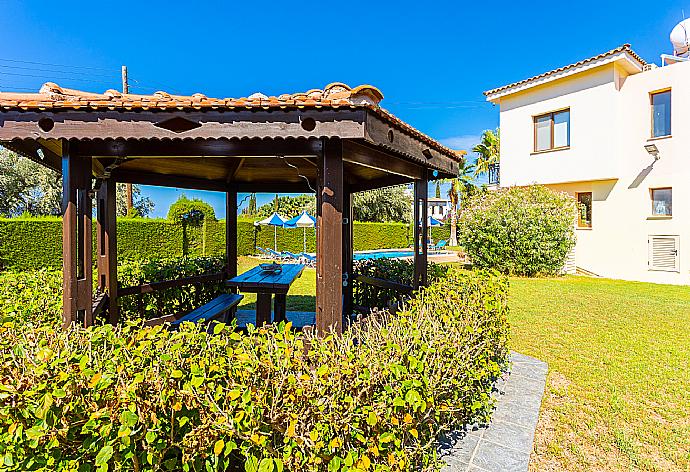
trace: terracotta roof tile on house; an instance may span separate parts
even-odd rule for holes
[[[609,51],[597,55],[544,73],[513,83],[483,92],[485,96],[493,95],[508,89],[522,85],[566,71],[575,68],[624,52],[628,54],[642,66],[647,64],[645,60],[643,59],[632,50],[630,44],[623,44],[623,45]]]
[[[383,95],[379,89],[370,85],[362,85],[352,88],[342,83],[332,83],[321,89],[312,89],[305,92],[272,96],[256,93],[248,97],[232,98],[212,98],[200,93],[196,93],[190,96],[173,95],[159,90],[151,95],[125,94],[113,89],[108,90],[101,94],[65,88],[51,82],[46,82],[37,93],[22,93],[0,92],[0,110],[49,111],[90,110],[117,110],[121,111],[140,110],[166,111],[183,110],[222,110],[261,109],[327,108],[331,109],[348,108],[368,108],[384,119],[433,147],[453,156],[459,161],[464,153],[449,149],[415,128],[401,120],[380,106]]]

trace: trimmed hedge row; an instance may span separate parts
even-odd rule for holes
[[[315,337],[295,334],[287,324],[251,330],[245,336],[222,324],[215,325],[212,335],[189,324],[172,333],[163,327],[145,328],[132,324],[115,328],[109,325],[64,332],[48,323],[39,324],[9,319],[0,325],[0,462],[6,471],[182,470],[187,471],[348,471],[437,470],[436,440],[442,432],[489,418],[492,386],[507,361],[507,281],[488,272],[468,273],[452,268],[442,280],[417,294],[405,309],[392,316],[385,313],[354,325],[342,336]]]
[[[225,230],[224,221],[209,221],[198,227],[183,225],[159,219],[120,218],[118,222],[118,257],[123,260],[174,258],[185,255],[193,257],[219,255],[224,254],[225,240]],[[0,268],[8,268],[16,270],[30,270],[61,267],[62,239],[61,219],[57,218],[17,218],[13,219],[0,219]],[[408,247],[412,242],[410,225],[395,223],[362,223],[356,222],[354,226],[354,250],[364,250]],[[256,247],[274,247],[274,229],[270,227],[255,227],[252,220],[240,219],[238,223],[238,255],[248,255],[257,253]],[[287,229],[277,228],[278,249],[297,252],[303,251],[303,229]],[[307,252],[315,252],[315,230],[306,228]],[[449,227],[433,228],[434,240],[448,239]],[[96,237],[94,228],[94,251]]]

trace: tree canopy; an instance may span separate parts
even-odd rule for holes
[[[315,204],[316,200],[313,195],[299,195],[295,196],[279,196],[270,202],[259,207],[255,215],[259,218],[266,218],[276,211],[282,216],[289,218],[299,215],[303,211],[308,211],[314,215],[315,209]]]
[[[409,222],[411,218],[412,204],[412,197],[405,192],[405,186],[392,187],[355,193],[353,197],[353,211],[355,220],[365,222]],[[253,214],[250,210],[252,205],[250,196],[250,202],[243,212],[243,215],[259,218],[269,217],[275,210],[284,217],[291,218],[298,215],[304,211],[316,216],[316,198],[312,195],[299,195],[297,196],[280,196],[261,206]]]
[[[386,188],[372,190],[361,192],[354,194],[353,203],[353,213],[355,221],[368,222],[410,222],[412,211],[412,197],[405,190],[406,186],[395,186]]]
[[[167,218],[172,221],[188,224],[194,226],[209,220],[213,221],[216,220],[215,212],[212,206],[208,203],[196,198],[192,199],[187,198],[183,193],[170,207],[168,213]]]
[[[48,168],[4,148],[0,147],[0,216],[13,217],[23,214],[29,214],[33,216],[57,216],[61,214],[62,191],[62,178],[60,174]],[[134,184],[133,189],[135,214],[139,216],[146,216],[151,213],[155,205],[148,197],[142,197],[140,187]],[[126,216],[126,195],[125,184],[117,184],[117,203],[118,215]]]
[[[472,151],[478,154],[475,170],[475,176],[489,172],[489,166],[493,164],[498,164],[500,160],[500,131],[498,128],[494,131],[490,130],[485,130],[482,134],[480,143],[474,146]]]

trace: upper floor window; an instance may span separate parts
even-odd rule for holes
[[[652,113],[652,137],[654,138],[658,137],[671,136],[671,89],[659,92],[650,94]]]
[[[672,216],[672,188],[657,188],[655,189],[651,189],[652,207],[652,215],[657,216]]]
[[[534,117],[534,152],[553,150],[561,148],[567,148],[570,144],[570,109],[563,110],[540,115]]]

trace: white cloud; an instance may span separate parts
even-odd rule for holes
[[[465,150],[469,152],[475,145],[479,143],[481,139],[481,135],[460,135],[458,136],[454,136],[443,139],[440,139],[440,142],[446,146],[452,149],[459,150]]]

